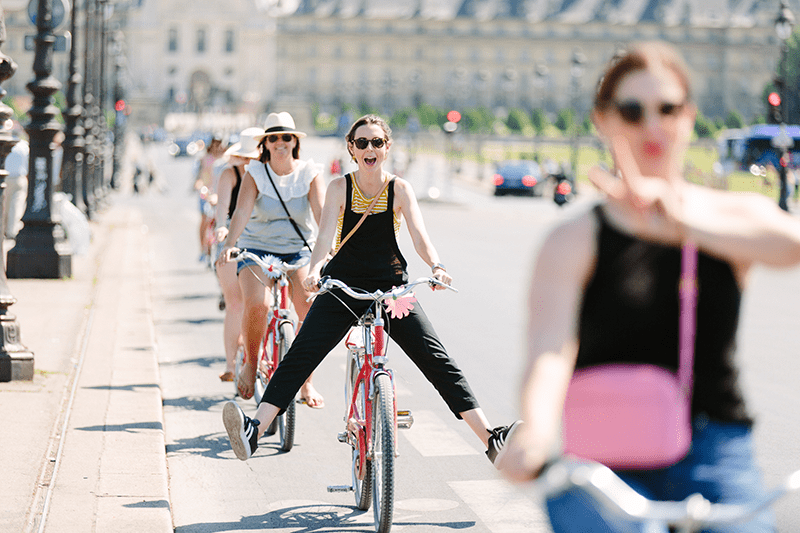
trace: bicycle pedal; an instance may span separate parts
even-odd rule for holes
[[[338,441],[343,443],[347,443],[347,432],[341,432],[337,434],[337,439]]]
[[[411,411],[405,410],[402,411],[398,410],[397,413],[397,427],[400,429],[408,429],[412,426],[414,421],[413,417],[410,412]]]
[[[327,487],[327,491],[332,493],[337,492],[354,492],[354,488],[352,486],[342,485],[332,485]]]

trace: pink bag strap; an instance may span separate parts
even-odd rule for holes
[[[698,287],[697,278],[697,266],[698,254],[696,246],[691,242],[687,242],[682,249],[682,258],[681,277],[679,286],[680,300],[679,345],[679,353],[678,382],[687,398],[691,398],[693,375],[693,366],[696,326],[696,314]]]

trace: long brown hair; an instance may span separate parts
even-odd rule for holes
[[[624,77],[632,72],[654,68],[666,68],[674,72],[685,91],[687,101],[691,101],[691,88],[688,69],[683,59],[674,47],[666,43],[657,41],[653,41],[634,44],[630,49],[619,52],[612,58],[597,84],[594,102],[594,108],[598,111],[605,111],[613,102],[616,90],[620,82]]]

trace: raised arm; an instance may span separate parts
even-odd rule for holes
[[[223,242],[228,234],[228,229],[225,225],[228,214],[228,209],[236,180],[234,170],[229,166],[222,171],[217,186],[217,203],[215,209],[215,218],[216,222],[215,235],[217,242]]]
[[[310,261],[309,274],[304,283],[307,289],[315,288],[319,280],[322,267],[328,255],[332,249],[339,215],[343,212],[346,192],[346,183],[344,178],[337,178],[330,183],[327,189],[319,223],[319,232]]]
[[[687,236],[697,243],[699,247],[713,254],[727,258],[741,269],[745,270],[754,264],[759,263],[774,267],[791,267],[800,264],[800,220],[778,208],[774,201],[755,193],[730,193],[689,185],[685,194],[684,221]]]
[[[219,259],[223,264],[229,260],[229,250],[234,247],[250,218],[258,192],[254,179],[247,171],[242,179],[242,181],[238,195],[236,207],[230,222],[228,234],[223,245],[223,249]]]
[[[311,180],[308,196],[309,203],[315,220],[318,226],[321,222],[322,214],[326,190],[324,180],[322,175],[318,174]]]
[[[558,442],[564,401],[578,351],[578,313],[584,289],[593,271],[595,252],[594,238],[595,226],[593,215],[586,213],[578,219],[567,221],[550,234],[541,248],[536,264],[528,296],[528,316],[526,342],[526,364],[522,379],[520,399],[520,416],[525,423],[516,432],[502,461],[498,466],[509,480],[521,482],[530,480],[552,454]]]
[[[415,250],[423,261],[432,267],[440,263],[440,258],[427,233],[421,211],[412,187],[407,181],[397,178],[395,182],[395,199],[399,212],[406,220],[407,225]],[[452,283],[452,278],[444,270],[436,268],[433,273],[434,277],[447,284]],[[438,286],[434,289],[445,289]]]

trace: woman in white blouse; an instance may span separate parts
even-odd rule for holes
[[[267,117],[264,134],[258,136],[261,157],[247,165],[235,209],[219,260],[223,264],[229,261],[231,252],[234,248],[245,249],[260,256],[273,255],[289,263],[307,261],[316,238],[316,224],[320,219],[325,193],[322,167],[311,160],[299,160],[300,141],[306,134],[296,130],[294,120],[288,112],[272,113]],[[251,261],[245,260],[237,264],[239,282],[244,298],[242,332],[245,349],[245,363],[242,368],[237,388],[243,398],[248,399],[253,396],[257,353],[266,328],[271,296],[270,289],[272,281]],[[301,326],[310,305],[301,281],[308,275],[308,264],[293,273],[290,279],[290,295]],[[324,407],[323,397],[315,390],[310,376],[300,391],[301,398],[310,408]]]

